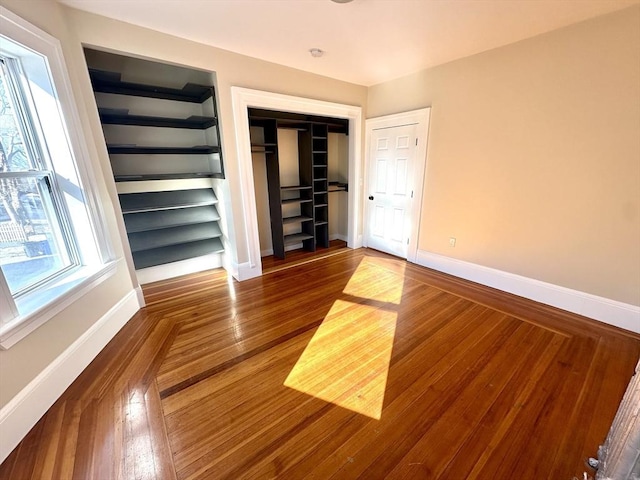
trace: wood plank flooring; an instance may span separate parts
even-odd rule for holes
[[[640,337],[578,316],[416,266],[370,250],[348,250],[238,284],[221,271],[206,272],[147,286],[144,290],[148,304],[115,337],[0,466],[0,479],[412,479],[583,479],[586,458],[594,455],[605,437],[640,353]]]
[[[311,252],[300,249],[287,252],[285,259],[280,259],[272,255],[268,256],[262,257],[262,268],[263,274],[266,274],[300,265],[336,254],[343,252],[347,247],[347,242],[340,240],[331,240],[328,248],[318,247],[315,252]]]

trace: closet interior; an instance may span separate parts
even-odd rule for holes
[[[301,248],[312,252],[322,248],[328,248],[331,240],[347,240],[348,182],[348,120],[344,119],[250,108],[249,113],[255,193],[262,256],[273,255],[277,258],[284,259],[287,251]]]
[[[223,190],[224,166],[221,150],[213,72],[207,72],[85,48],[87,63],[135,266],[140,281],[141,271],[148,273],[144,277],[152,281],[220,265],[224,247],[224,222],[218,208]],[[189,267],[183,262],[195,259]],[[157,269],[170,264],[169,268]]]

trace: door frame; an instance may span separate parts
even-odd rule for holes
[[[422,207],[423,192],[426,179],[427,147],[431,106],[421,109],[366,119],[365,126],[366,133],[365,142],[365,154],[363,198],[364,206],[364,228],[363,243],[366,247],[369,230],[369,203],[365,200],[372,160],[370,153],[372,135],[374,130],[417,124],[416,130],[418,141],[413,188],[413,195],[410,208],[410,214],[412,225],[407,252],[407,260],[416,264]]]
[[[240,191],[242,200],[241,211],[233,213],[243,219],[246,238],[248,261],[238,272],[238,281],[262,275],[262,267],[257,216],[251,151],[248,108],[256,108],[349,119],[348,149],[349,174],[347,247],[358,248],[362,246],[362,234],[357,226],[362,225],[362,213],[361,202],[363,189],[362,170],[362,108],[358,106],[348,105],[233,86],[231,90],[235,127],[238,166],[240,175]]]

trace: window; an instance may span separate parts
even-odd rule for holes
[[[58,275],[79,264],[75,240],[65,226],[70,224],[64,205],[60,200],[59,188],[44,149],[37,139],[42,137],[37,115],[28,106],[34,104],[29,92],[24,90],[24,74],[19,60],[0,56],[0,267],[13,297],[18,298]]]
[[[77,296],[113,271],[112,256],[92,184],[91,167],[72,97],[59,43],[53,38],[4,9],[0,9],[0,58],[0,348],[8,348],[54,315]]]

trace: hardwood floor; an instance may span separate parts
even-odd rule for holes
[[[272,255],[261,258],[263,274],[271,273],[295,266],[300,265],[336,254],[341,253],[347,248],[347,242],[340,240],[331,240],[328,248],[318,248],[315,252],[311,252],[300,249],[287,252],[285,259],[279,259]]]
[[[122,330],[45,415],[0,467],[1,479],[270,479],[560,479],[583,478],[585,458],[594,455],[605,437],[640,353],[640,337],[546,306],[434,272],[370,250],[350,250],[241,283],[228,279],[224,271],[208,272],[150,285],[144,289],[148,304]]]

